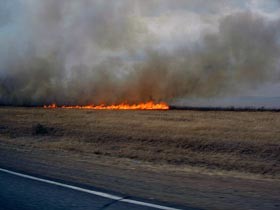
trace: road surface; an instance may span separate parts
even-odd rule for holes
[[[98,191],[93,189],[89,189],[60,182],[16,172],[0,168],[0,210],[51,210],[49,209],[56,210],[75,210],[100,210],[104,209],[109,210],[127,210],[131,209],[135,210],[154,209],[177,210],[183,208],[176,208],[174,207],[136,200],[128,197],[115,195]],[[192,208],[187,208],[191,210],[196,210]]]

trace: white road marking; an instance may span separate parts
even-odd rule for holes
[[[110,194],[92,190],[82,188],[71,185],[65,184],[58,182],[40,178],[24,174],[20,173],[5,169],[0,168],[0,171],[6,173],[7,173],[25,178],[50,184],[67,188],[83,192],[106,198],[114,200],[119,200],[117,201],[122,202],[134,204],[143,206],[150,207],[158,209],[167,210],[180,210],[180,209],[164,206],[150,203],[139,201],[131,199],[126,199],[122,197]]]

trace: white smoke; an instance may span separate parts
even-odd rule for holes
[[[179,98],[192,97],[226,97],[238,95],[269,84],[279,84],[280,6],[279,1],[250,0],[252,1],[216,0],[210,2],[205,0],[153,0],[149,1],[133,0],[59,0],[13,0],[1,0],[0,8],[0,103],[12,105],[39,105],[49,103],[72,104],[133,102],[151,100],[172,101]]]

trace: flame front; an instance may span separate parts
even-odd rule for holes
[[[107,105],[103,104],[97,105],[88,105],[82,106],[78,105],[72,106],[68,106],[62,105],[64,106],[58,106],[55,104],[48,105],[44,105],[44,108],[47,109],[54,109],[58,108],[67,109],[84,109],[103,110],[167,110],[170,108],[169,107],[166,103],[162,102],[158,103],[154,103],[153,101],[150,101],[145,103],[133,104],[123,103],[115,105]]]

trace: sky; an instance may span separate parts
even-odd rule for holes
[[[125,101],[132,103],[151,100],[174,103],[178,100],[193,98],[229,98],[249,96],[262,97],[280,97],[279,89],[280,85],[280,0],[274,0],[171,0],[152,0],[148,1],[138,0],[59,0],[0,0],[0,103],[8,105],[39,105],[49,103],[67,104],[114,103]]]

